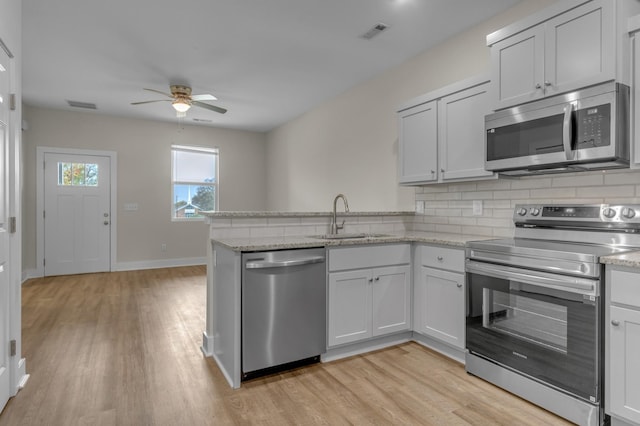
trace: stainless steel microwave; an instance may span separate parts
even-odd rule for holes
[[[514,176],[523,175],[629,167],[629,86],[614,82],[610,82],[577,91],[552,97],[496,112],[485,116],[486,143],[485,150],[485,169]]]

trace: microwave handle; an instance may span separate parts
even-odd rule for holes
[[[572,148],[573,133],[572,120],[574,106],[571,102],[565,106],[564,110],[563,127],[563,144],[565,156],[566,160],[575,160],[575,152]]]

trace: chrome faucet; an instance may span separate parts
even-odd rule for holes
[[[337,202],[339,198],[342,198],[344,204],[345,212],[349,212],[348,202],[346,198],[343,194],[338,194],[335,198],[333,204],[333,213],[330,234],[334,235],[338,233],[338,230],[343,229],[344,227],[345,220],[343,220],[341,225],[337,225],[336,209],[337,211]]]

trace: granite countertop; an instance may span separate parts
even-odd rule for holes
[[[640,268],[640,251],[634,251],[621,254],[614,255],[604,256],[600,258],[600,263],[610,265],[624,266],[629,267],[636,268]]]
[[[324,239],[311,236],[267,237],[251,238],[216,238],[212,240],[234,251],[259,251],[321,247],[329,247],[370,244],[397,243],[409,243],[413,242],[435,244],[464,248],[467,241],[493,239],[493,237],[429,232],[407,232],[403,233],[386,233],[382,235],[375,234],[362,238],[332,239]]]

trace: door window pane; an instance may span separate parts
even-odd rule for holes
[[[74,163],[58,162],[58,186],[98,186],[98,165],[91,163]]]

